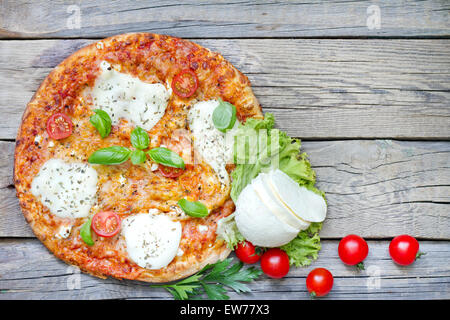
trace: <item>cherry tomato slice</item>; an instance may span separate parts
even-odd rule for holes
[[[268,276],[274,278],[281,278],[285,276],[289,271],[290,267],[289,262],[289,258],[285,251],[277,248],[272,248],[274,249],[270,249],[263,254],[261,258],[261,268],[264,273]]]
[[[68,137],[72,134],[73,128],[73,124],[70,118],[66,115],[62,113],[54,113],[47,121],[47,132],[50,138],[58,140],[63,139]]]
[[[162,165],[163,164],[159,164],[159,168],[158,166],[159,171],[164,177],[171,178],[176,178],[183,174],[184,170],[180,168],[171,167]]]
[[[172,88],[175,94],[183,98],[188,98],[194,94],[198,87],[198,79],[194,71],[190,69],[184,69],[175,76],[172,82]]]
[[[340,258],[345,264],[350,265],[357,265],[357,268],[364,269],[363,260],[367,257],[369,249],[367,243],[364,239],[359,236],[351,234],[345,237],[340,241],[338,248],[338,253]]]
[[[257,251],[255,247],[251,242],[245,241],[238,244],[235,250],[236,255],[242,262],[247,264],[251,264],[255,263],[260,260],[261,256],[261,254],[257,253]]]
[[[103,211],[95,214],[92,219],[91,226],[94,232],[98,235],[104,237],[112,237],[118,233],[120,229],[121,225],[121,221],[119,216],[115,212],[111,211]]]
[[[309,273],[306,280],[306,286],[312,297],[316,296],[319,297],[323,296],[329,293],[333,286],[334,279],[330,271],[324,268],[316,268]]]
[[[391,242],[389,246],[389,252],[391,257],[397,264],[405,266],[411,264],[420,256],[419,249],[419,243],[414,237],[407,235],[401,235],[394,238]]]

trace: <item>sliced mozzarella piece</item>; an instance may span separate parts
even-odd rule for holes
[[[271,188],[274,190],[274,194],[278,196],[281,201],[297,216],[305,221],[314,222],[321,222],[325,220],[327,208],[326,202],[323,197],[304,187],[302,187],[281,170],[277,169],[277,170],[269,172],[269,179],[267,179]]]
[[[199,102],[193,105],[188,114],[188,118],[189,126],[194,138],[194,148],[201,156],[212,168],[216,173],[223,184],[228,185],[229,183],[229,176],[225,166],[228,163],[232,163],[233,145],[234,142],[233,135],[238,125],[238,121],[236,121],[234,128],[226,133],[226,134],[220,131],[215,127],[212,119],[212,115],[215,109],[219,105],[219,101],[215,100],[208,100]]]
[[[171,93],[163,84],[159,83],[150,84],[142,81],[138,78],[127,74],[116,71],[109,63],[103,61],[100,65],[102,72],[96,79],[94,87],[86,91],[85,95],[91,95],[93,102],[93,109],[101,109],[107,112],[112,120],[113,124],[117,124],[121,117],[132,123],[141,127],[146,130],[150,130],[164,115]]]
[[[268,175],[264,173],[260,173],[252,182],[255,191],[262,203],[274,214],[282,221],[286,223],[300,231],[307,229],[310,225],[310,223],[301,219],[294,215],[290,209],[286,207],[274,193],[269,188],[267,178],[268,180]]]
[[[31,185],[31,193],[37,198],[49,209],[52,214],[62,218],[79,218],[88,216],[91,208],[94,204],[96,200],[97,184],[98,178],[97,173],[89,164],[81,163],[67,163],[60,159],[49,159],[41,168],[39,172],[34,178]]]
[[[177,255],[182,231],[181,223],[172,221],[170,218],[164,215],[158,215],[141,213],[129,217],[123,220],[122,225],[122,233],[125,239],[128,255],[135,263],[141,267],[148,269],[159,269],[168,265],[174,258]]]
[[[235,220],[238,228],[244,238],[253,243],[254,245],[266,247],[278,247],[291,241],[298,234],[299,230],[282,221],[265,205],[261,201],[254,189],[252,184],[248,184],[241,193],[236,203]]]

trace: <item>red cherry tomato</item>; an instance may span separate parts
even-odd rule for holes
[[[255,263],[260,260],[261,256],[261,254],[256,253],[255,247],[251,242],[245,241],[238,244],[235,250],[236,256],[243,262],[248,264],[252,264]]]
[[[198,79],[194,71],[190,69],[184,69],[175,76],[172,82],[172,88],[175,94],[183,98],[188,98],[194,94],[198,87]]]
[[[268,276],[274,278],[281,278],[285,276],[289,271],[290,266],[289,263],[289,258],[285,251],[277,248],[273,248],[268,250],[262,255],[260,264],[263,272]]]
[[[338,247],[338,251],[340,259],[347,265],[357,265],[359,269],[364,269],[363,263],[362,261],[367,257],[369,249],[367,243],[364,239],[359,236],[355,235],[348,235],[341,240]]]
[[[95,233],[100,236],[105,237],[112,237],[118,233],[120,229],[121,225],[121,221],[119,216],[115,212],[111,211],[103,211],[95,214],[92,219],[91,226]]]
[[[397,264],[405,266],[413,263],[416,259],[420,257],[419,248],[419,243],[414,237],[407,235],[401,235],[394,238],[391,242],[389,246],[389,252],[391,257]]]
[[[306,280],[306,286],[312,297],[316,296],[319,297],[323,296],[329,293],[333,286],[334,279],[330,271],[324,268],[316,268],[309,273]]]
[[[173,178],[179,177],[179,176],[183,174],[184,170],[180,168],[178,168],[166,166],[159,164],[159,168],[158,166],[159,171],[164,177]]]
[[[63,139],[68,137],[72,134],[73,128],[73,124],[70,118],[66,115],[62,113],[54,113],[47,121],[47,132],[50,138],[58,140]]]

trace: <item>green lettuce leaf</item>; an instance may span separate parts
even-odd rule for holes
[[[245,124],[239,126],[235,135],[234,148],[234,161],[236,165],[235,169],[232,173],[231,198],[235,203],[244,188],[261,172],[268,172],[277,168],[284,172],[300,185],[305,187],[321,195],[325,198],[324,193],[315,187],[316,175],[309,162],[306,153],[300,153],[301,144],[300,140],[289,137],[286,133],[274,128],[274,115],[266,113],[264,119],[257,119],[251,118],[246,120]],[[291,265],[300,266],[306,266],[316,259],[321,248],[319,232],[323,223],[312,223],[308,229],[300,232],[292,241],[280,248],[288,254]],[[220,220],[217,231],[218,237],[225,240],[229,248],[234,248],[238,243],[244,240],[235,223],[234,214],[226,218]]]
[[[228,248],[233,249],[237,246],[237,244],[245,240],[241,233],[239,231],[237,227],[236,223],[234,219],[234,213],[219,220],[216,233],[217,233],[219,239],[225,240]]]
[[[312,261],[318,259],[318,253],[321,248],[319,233],[323,223],[312,223],[308,229],[300,232],[292,241],[287,244],[280,247],[280,249],[284,250],[288,255],[290,260],[290,264],[297,267],[310,265]]]
[[[304,186],[322,195],[324,194],[314,187],[316,180],[315,172],[311,168],[310,162],[307,159],[306,153],[300,154],[300,150],[301,144],[300,140],[291,138],[284,132],[277,129],[273,129],[274,123],[274,118],[272,114],[267,113],[264,119],[256,119],[252,118],[248,119],[244,125],[240,125],[235,136],[235,151],[234,158],[236,165],[236,169],[231,173],[232,181],[231,198],[235,202],[243,189],[260,173],[269,171],[278,168],[289,176],[300,185]],[[249,138],[244,141],[244,137]]]

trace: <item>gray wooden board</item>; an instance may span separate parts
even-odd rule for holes
[[[450,133],[450,40],[369,40],[307,39],[244,39],[235,40],[224,39],[220,40],[196,40],[199,44],[221,53],[251,79],[254,90],[264,109],[275,114],[279,126],[291,135],[307,139],[370,138],[384,138],[449,140]],[[0,139],[14,139],[25,106],[39,85],[52,68],[72,53],[93,40],[42,40],[0,41],[0,108],[3,114],[0,118]]]
[[[336,277],[333,292],[325,299],[450,299],[450,209],[450,141],[450,38],[449,2],[436,0],[414,1],[271,1],[120,1],[24,1],[0,0],[0,40],[0,92],[0,141],[0,159],[0,295],[0,299],[171,299],[164,290],[149,288],[148,284],[110,279],[102,280],[83,274],[54,257],[33,235],[21,214],[12,184],[13,141],[26,104],[41,82],[51,69],[74,51],[97,39],[121,33],[143,31],[194,39],[198,43],[222,54],[251,79],[255,93],[266,110],[275,113],[278,126],[294,136],[310,140],[333,140],[303,142],[303,150],[308,153],[318,177],[318,186],[327,193],[329,213],[321,234],[323,247],[318,260],[310,267],[292,269],[287,278],[278,281],[264,277],[250,285],[252,293],[244,295],[230,293],[231,299],[308,299],[305,284],[305,276],[314,267],[328,267]],[[375,240],[369,240],[370,253],[366,261],[366,271],[359,272],[342,264],[337,256],[337,238],[353,232]],[[388,257],[388,241],[375,239],[388,238],[403,233],[436,241],[421,240],[421,250],[428,254],[409,267],[398,267]],[[10,39],[51,39],[14,41]],[[433,141],[397,141],[404,140],[437,140]]]
[[[270,279],[264,276],[249,285],[253,292],[241,295],[230,293],[231,299],[309,299],[305,283],[306,275],[315,267],[325,267],[334,274],[334,287],[327,299],[450,299],[450,241],[420,241],[420,250],[427,254],[408,267],[397,266],[390,258],[388,251],[389,241],[369,241],[369,255],[365,261],[366,271],[357,271],[355,267],[346,266],[339,259],[337,252],[338,240],[324,240],[318,260],[308,267],[300,268],[292,267],[287,277],[282,279]],[[113,298],[130,299],[152,298],[157,299],[167,299],[172,297],[161,288],[150,288],[148,284],[142,282],[122,281],[111,279],[100,279],[84,274],[80,274],[78,269],[67,265],[56,258],[36,239],[2,239],[0,243],[0,299],[109,299]]]
[[[448,1],[408,1],[402,0],[376,1],[250,1],[246,0],[232,1],[110,1],[106,0],[76,1],[45,1],[5,0],[0,2],[0,38],[37,38],[60,37],[80,38],[85,37],[103,37],[120,33],[140,31],[155,32],[183,37],[206,38],[285,37],[407,37],[449,36]]]
[[[328,201],[328,216],[321,234],[323,238],[338,238],[349,233],[356,233],[368,238],[391,237],[404,232],[421,238],[438,239],[450,239],[450,142],[413,142],[386,140],[346,140],[338,141],[303,142],[303,150],[309,154],[312,165],[317,174],[318,185],[326,194]],[[5,151],[0,154],[0,237],[29,237],[33,235],[22,217],[14,189],[11,185],[14,142],[0,142],[0,148]]]

